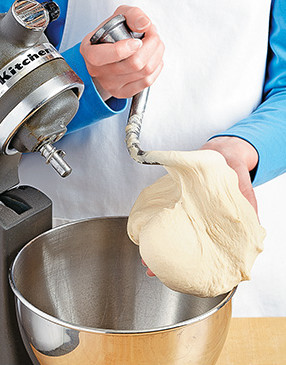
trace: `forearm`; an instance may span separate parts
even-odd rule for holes
[[[237,137],[247,141],[257,151],[258,157],[256,172],[253,181],[253,186],[259,185],[268,181],[285,172],[286,170],[286,91],[283,89],[272,95],[263,103],[247,118],[235,124],[224,132],[217,135],[214,137],[225,136]],[[249,171],[253,170],[253,166],[249,166]]]
[[[263,97],[263,101],[257,109],[248,117],[216,136],[229,136],[238,137],[246,141],[255,148],[258,154],[258,160],[257,167],[253,182],[253,186],[259,185],[278,176],[286,171],[286,2],[283,0],[274,0],[272,3],[269,42],[268,59]]]

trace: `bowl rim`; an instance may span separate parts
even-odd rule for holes
[[[226,295],[218,304],[208,311],[200,315],[193,318],[170,325],[158,327],[150,329],[134,330],[119,330],[99,328],[77,325],[58,318],[46,313],[29,302],[21,293],[17,287],[14,277],[15,268],[22,252],[35,243],[35,241],[47,235],[51,232],[70,226],[76,225],[85,222],[97,220],[118,219],[129,218],[124,216],[111,216],[107,217],[100,217],[77,220],[57,226],[37,236],[27,243],[18,253],[10,266],[8,275],[10,286],[17,300],[29,310],[44,319],[56,325],[81,332],[85,332],[103,334],[121,335],[122,334],[126,335],[145,334],[170,330],[189,325],[204,320],[219,310],[231,300],[238,286],[235,287],[227,293],[221,295]],[[18,304],[14,310],[18,311]]]

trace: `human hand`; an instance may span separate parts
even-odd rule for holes
[[[249,143],[241,138],[229,136],[222,136],[211,139],[200,148],[206,150],[213,150],[218,152],[222,154],[226,160],[227,164],[237,173],[239,182],[239,188],[241,192],[254,208],[258,215],[257,203],[254,191],[252,186],[249,172],[253,170],[257,166],[258,160],[258,154],[255,148]]]
[[[150,269],[149,267],[148,269],[148,267],[143,259],[141,259],[142,265],[147,268],[146,272],[147,276],[151,277],[156,276]]]
[[[258,162],[258,154],[255,148],[249,143],[241,138],[229,136],[223,136],[221,137],[217,137],[212,139],[202,146],[201,149],[206,150],[213,150],[218,152],[222,154],[226,160],[227,164],[237,173],[239,182],[239,188],[242,193],[255,209],[256,213],[258,213],[257,208],[257,203],[254,191],[252,187],[251,180],[249,172],[255,168]],[[149,276],[155,276],[155,274],[149,269],[142,258],[142,263],[147,269],[146,274]]]
[[[164,45],[159,36],[154,25],[141,9],[124,5],[117,8],[114,13],[108,20],[117,15],[121,14],[125,16],[128,25],[131,30],[138,33],[144,33],[144,37],[142,40],[136,39],[131,39],[119,41],[113,44],[104,44],[90,45],[90,39],[95,31],[101,27],[103,23],[84,38],[81,44],[80,51],[85,60],[86,66],[89,73],[92,77],[95,85],[104,100],[112,96],[119,98],[127,98],[131,97],[147,87],[151,86],[158,76],[163,66]]]

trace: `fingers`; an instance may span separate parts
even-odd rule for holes
[[[122,75],[113,77],[113,73],[106,74],[104,77],[93,78],[94,83],[97,88],[106,91],[111,97],[111,95],[117,98],[127,98],[131,97],[141,91],[147,87],[151,86],[159,75],[163,66],[163,62],[161,62],[157,68],[153,73],[149,74],[144,70],[138,74],[134,74]]]
[[[149,68],[149,72],[153,67],[153,71],[158,65],[162,61],[165,49],[164,45],[154,27],[152,26],[150,30],[142,40],[142,47],[138,48],[136,52],[132,55],[121,62],[114,65],[113,71],[117,74],[125,74],[137,72],[140,72],[141,70]]]
[[[119,62],[133,55],[142,45],[142,41],[138,39],[129,39],[120,41],[114,44],[104,44],[92,45],[84,43],[81,48],[81,52],[84,57],[87,64],[89,73],[93,76],[98,68],[102,66]]]
[[[135,82],[131,82],[131,83],[125,85],[118,90],[111,93],[113,95],[118,98],[128,98],[138,93],[147,87],[149,87],[152,85],[159,75],[163,67],[163,62],[162,62],[155,71],[154,73]]]
[[[161,42],[156,48],[152,41],[146,43],[146,49],[144,44],[139,51],[134,50],[134,56],[130,56],[120,62],[112,62],[112,60],[122,57],[123,52],[121,48],[121,56],[119,56],[118,48],[109,49],[109,46],[114,46],[115,45],[104,44],[96,46],[100,52],[92,53],[87,53],[85,59],[87,68],[90,75],[96,79],[103,89],[115,97],[120,98],[129,98],[145,88],[151,86],[155,81],[159,75],[163,67],[163,61],[164,45]],[[103,63],[108,62],[107,65]],[[127,55],[128,51],[124,54]]]
[[[257,202],[255,195],[254,190],[252,186],[250,177],[248,169],[240,166],[235,169],[239,179],[239,188],[241,192],[254,208],[256,212],[257,216],[258,215],[258,211]]]
[[[99,52],[96,56],[98,59],[97,61],[93,55],[93,59],[86,61],[89,72],[92,76],[96,78],[101,87],[110,94],[118,98],[129,98],[143,89],[152,85],[161,72],[163,65],[163,60],[162,62],[165,47],[154,30],[154,28],[152,28],[147,38],[143,40],[142,53],[140,48],[135,54],[120,62],[115,62],[100,66],[96,66],[95,64],[100,65],[101,61]],[[94,64],[88,65],[90,61]],[[100,45],[103,46],[110,46],[108,45]]]
[[[239,188],[241,192],[250,203],[258,214],[257,202],[256,199],[255,194],[253,189],[249,172],[254,168],[258,162],[258,156],[257,152],[253,146],[249,143],[241,138],[230,136],[220,136],[212,139],[205,144],[201,149],[207,149],[217,151],[223,155],[228,165],[236,172],[238,176]]]
[[[113,44],[86,45],[83,40],[81,50],[86,62],[88,64],[90,75],[97,77],[96,73],[103,75],[122,75],[137,72],[139,72],[144,69],[150,71],[154,71],[162,60],[165,48],[153,26],[142,41],[138,39],[133,39],[123,40]],[[98,67],[102,67],[100,71]]]
[[[141,9],[137,7],[133,7],[125,5],[121,5],[123,6],[118,7],[115,12],[114,15],[116,15],[121,14],[125,16],[126,20],[128,26],[132,31],[142,33],[146,31],[151,24],[151,20],[149,18]]]
[[[155,277],[156,275],[148,268],[146,272],[147,276],[151,277]]]
[[[154,277],[155,275],[147,266],[144,260],[142,258],[141,261],[144,267],[145,266],[147,269],[146,274],[148,275],[146,276]]]
[[[95,85],[101,95],[107,95],[114,96],[118,98],[127,98],[131,97],[145,88],[152,85],[162,70],[163,64],[163,56],[165,47],[158,34],[155,27],[147,16],[141,9],[124,5],[119,7],[116,11],[113,16],[120,14],[124,15],[130,28],[134,31],[139,32],[144,32],[145,36],[142,40],[136,39],[123,40],[113,44],[102,44],[90,45],[90,39],[94,32],[89,33],[82,41],[80,51],[85,60],[86,66],[89,73],[92,77]]]
[[[152,85],[159,75],[163,66],[163,62],[161,62],[157,68],[153,73],[145,75],[144,69],[141,77],[139,72],[139,74],[131,74],[113,78],[109,76],[104,77],[100,77],[96,79],[100,84],[103,89],[106,90],[112,95],[117,98],[129,98],[138,93],[147,87]]]
[[[118,62],[132,55],[142,44],[140,40],[134,39],[120,41],[115,44],[97,45],[90,45],[90,39],[95,32],[106,22],[116,15],[121,14],[125,16],[128,25],[131,30],[137,32],[147,32],[152,25],[150,20],[147,16],[141,9],[124,5],[117,8],[114,14],[102,23],[93,31],[88,34],[83,40],[81,46],[81,50],[83,55],[88,58],[89,62],[98,66],[109,63]],[[95,49],[94,46],[96,46],[96,55],[93,54]],[[154,31],[154,25],[153,27],[153,33]]]

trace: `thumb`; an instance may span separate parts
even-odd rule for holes
[[[141,9],[137,7],[133,7],[125,5],[121,5],[123,6],[118,7],[115,12],[114,15],[116,15],[121,14],[125,16],[128,27],[134,32],[143,33],[150,27],[151,23],[150,19],[149,18]]]
[[[253,187],[252,186],[250,176],[247,168],[244,169],[242,168],[238,169],[235,169],[239,179],[239,188],[241,192],[247,200],[248,200],[255,210],[257,215],[258,215],[258,211],[257,202]]]

